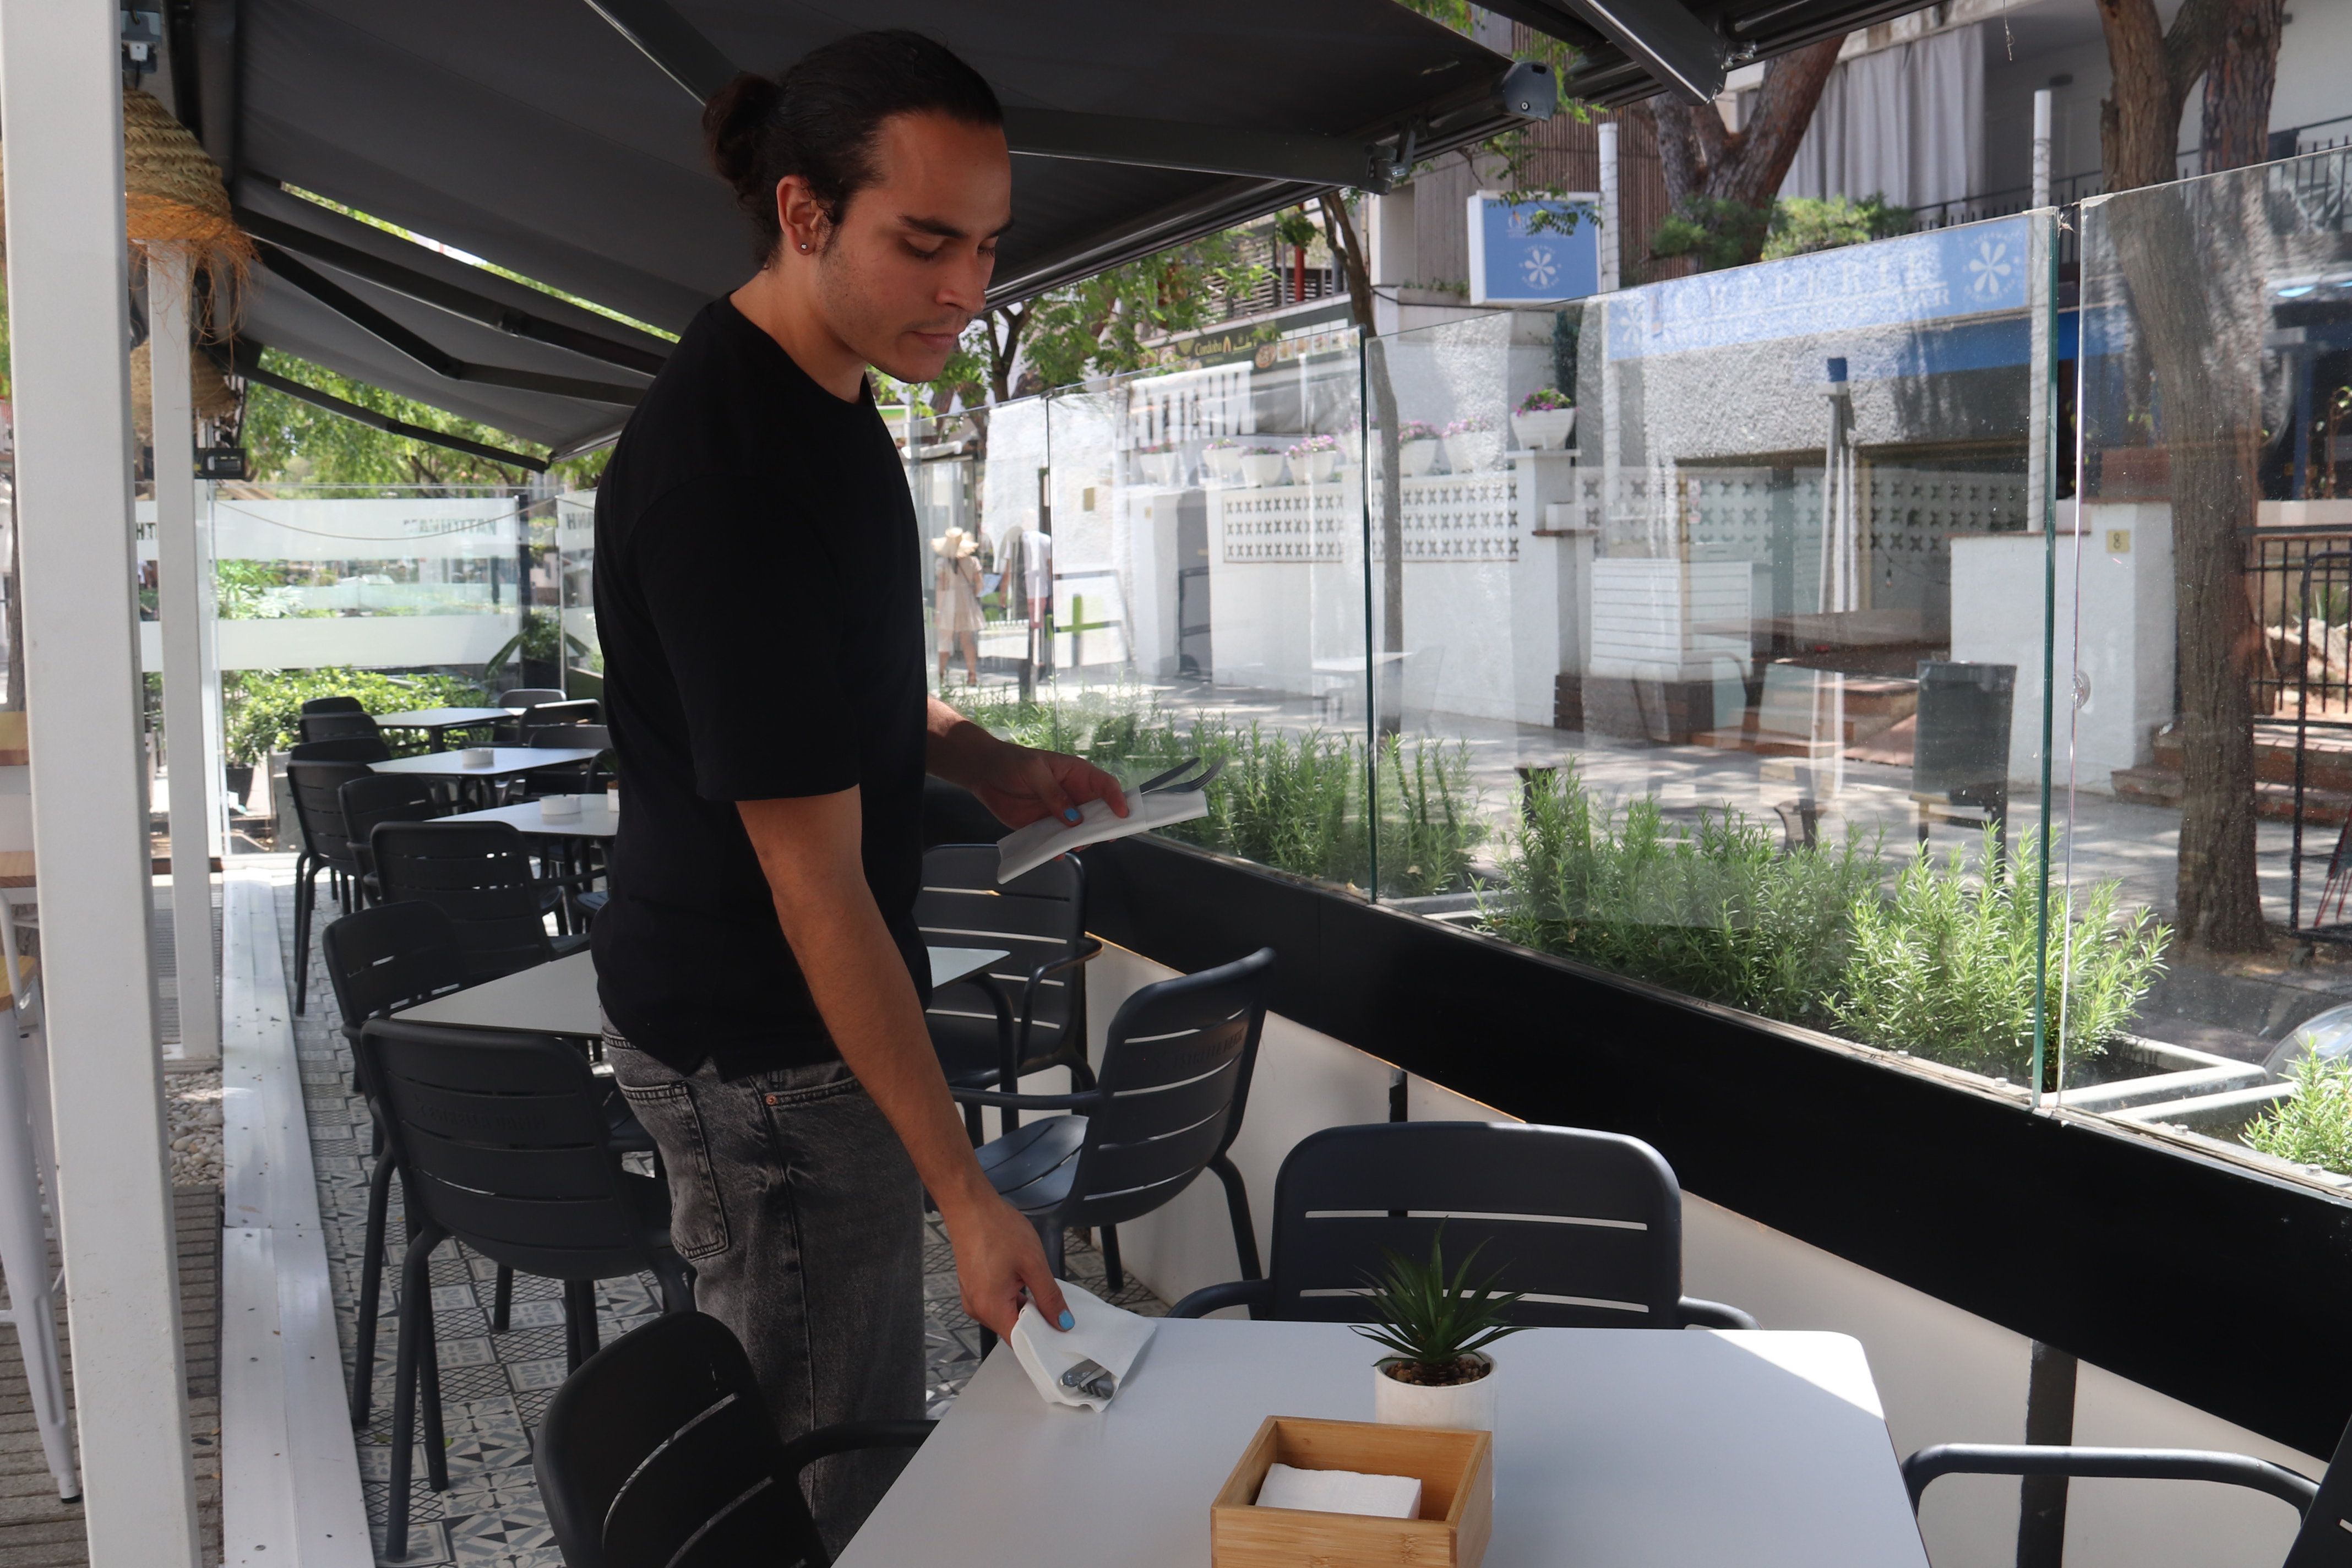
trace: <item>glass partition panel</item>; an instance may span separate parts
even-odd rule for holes
[[[1375,691],[1382,895],[1567,958],[2000,1081],[2025,1097],[2036,1079],[2042,702],[2049,542],[2042,530],[2048,452],[2053,214],[2042,212],[1637,288],[1552,310],[1500,314],[1379,339],[1370,351]]]
[[[2097,199],[2083,208],[2079,386],[2081,506],[2059,536],[2059,660],[2072,674],[2076,701],[2062,720],[2060,786],[2070,811],[2060,886],[2071,919],[2062,945],[2054,910],[2053,1012],[2063,1021],[2065,1102],[2339,1184],[2352,1169],[2352,1058],[2345,1056],[2352,999],[2352,844],[2346,826],[2352,784],[2352,686],[2346,650],[2352,597],[2352,500],[2344,500],[2345,415],[2352,409],[2352,241],[2344,225],[2352,160],[2340,151]]]

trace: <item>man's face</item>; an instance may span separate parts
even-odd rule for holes
[[[1005,138],[998,127],[967,125],[940,114],[894,115],[880,124],[875,153],[878,181],[853,195],[824,243],[817,273],[818,302],[834,333],[871,364],[902,382],[923,383],[938,378],[967,323],[983,309],[999,236],[1011,221],[1011,168]]]

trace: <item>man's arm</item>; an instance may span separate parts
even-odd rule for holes
[[[1066,1304],[1032,1226],[997,1195],[979,1169],[932,1047],[919,998],[902,957],[866,882],[860,854],[862,810],[857,789],[828,795],[739,803],[738,810],[768,880],[780,923],[841,1056],[898,1133],[942,1215],[952,1243],[963,1307],[974,1320],[1001,1336],[1010,1333],[1026,1292],[1047,1321],[1067,1326]]]
[[[1108,773],[1077,758],[1013,744],[997,739],[947,703],[934,698],[929,700],[926,765],[929,773],[971,790],[1000,820],[1015,828],[1052,815],[1076,823],[1079,805],[1097,798],[1107,799],[1118,817],[1129,815],[1121,785]]]

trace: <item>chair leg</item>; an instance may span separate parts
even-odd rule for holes
[[[1065,1225],[1058,1212],[1045,1216],[1034,1217],[1032,1223],[1037,1231],[1046,1257],[1049,1271],[1055,1279],[1065,1278]]]
[[[594,1281],[566,1282],[565,1294],[569,1358],[567,1372],[574,1372],[598,1349],[599,1338],[596,1318],[597,1310]]]
[[[1114,1293],[1124,1289],[1126,1284],[1115,1225],[1099,1227],[1100,1249],[1104,1259],[1107,1288]]]
[[[380,1151],[371,1177],[364,1235],[364,1251],[357,1310],[352,1398],[352,1421],[356,1426],[365,1424],[372,1402],[373,1364],[379,1312],[390,1184],[395,1163]]]
[[[652,1267],[661,1290],[664,1314],[694,1310],[692,1268],[677,1255],[666,1249],[654,1252]]]
[[[1263,1278],[1261,1259],[1243,1176],[1224,1154],[1220,1153],[1209,1163],[1224,1187],[1242,1277],[1245,1280],[1254,1281]]]
[[[420,1363],[420,1352],[429,1355],[429,1347],[420,1342],[429,1339],[431,1323],[429,1270],[431,1254],[442,1237],[430,1227],[419,1229],[409,1245],[404,1262],[395,1360],[395,1387],[391,1437],[391,1468],[384,1554],[395,1558],[406,1555]]]
[[[964,1118],[968,1137],[973,1148],[978,1148],[985,1141],[981,1108],[975,1104],[966,1103],[963,1108]]]
[[[299,855],[294,884],[297,986],[296,1013],[306,1012],[308,956],[310,928],[310,906],[315,895],[316,865],[306,853]]]
[[[494,1301],[491,1321],[491,1329],[494,1333],[503,1333],[509,1330],[513,1286],[513,1270],[502,1265],[498,1271],[494,1290]]]
[[[420,1400],[428,1484],[435,1492],[447,1491],[449,1485],[437,1353],[437,1326],[431,1304],[429,1272],[424,1287],[424,1306],[421,1318]]]

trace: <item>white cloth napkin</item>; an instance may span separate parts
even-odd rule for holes
[[[1420,1479],[1329,1469],[1302,1469],[1277,1462],[1270,1466],[1256,1500],[1256,1506],[1402,1519],[1418,1518],[1423,1484]]]
[[[1063,1331],[1047,1323],[1034,1304],[1025,1306],[1007,1340],[1038,1393],[1049,1403],[1101,1411],[1110,1402],[1060,1385],[1061,1375],[1082,1361],[1091,1359],[1111,1373],[1117,1388],[1123,1388],[1129,1370],[1155,1331],[1153,1321],[1106,1303],[1083,1289],[1064,1280],[1060,1286],[1076,1326]]]

